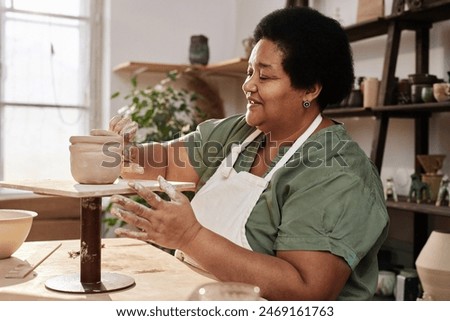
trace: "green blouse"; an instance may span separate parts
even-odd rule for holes
[[[269,185],[260,197],[246,224],[246,235],[251,248],[255,251],[275,256],[277,250],[298,250],[327,251],[343,258],[352,269],[352,274],[338,298],[344,300],[359,300],[370,299],[375,292],[378,275],[377,253],[387,235],[389,220],[385,204],[382,185],[377,170],[357,144],[350,137],[342,125],[337,124],[314,133],[294,155],[289,162],[274,174]],[[185,144],[188,150],[190,160],[200,177],[199,190],[213,174],[224,158],[230,151],[231,145],[242,142],[255,129],[247,125],[243,115],[238,115],[222,120],[209,120],[199,125],[197,130],[186,137]],[[236,171],[249,171],[263,137],[262,134],[241,153],[234,167]],[[279,152],[268,170],[282,157],[289,147],[283,147]]]

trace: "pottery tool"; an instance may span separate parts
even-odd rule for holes
[[[59,243],[58,245],[50,247],[48,246],[41,249],[35,253],[30,256],[25,262],[18,265],[13,269],[8,272],[5,276],[5,278],[24,278],[30,273],[44,261],[60,247],[61,247],[62,243]]]

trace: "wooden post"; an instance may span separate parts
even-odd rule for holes
[[[286,8],[291,7],[308,7],[309,5],[309,1],[307,0],[286,0]]]

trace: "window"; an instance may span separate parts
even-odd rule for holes
[[[87,133],[89,126],[89,120],[96,111],[93,106],[101,107],[97,100],[101,86],[99,79],[100,59],[96,58],[101,50],[101,21],[100,16],[102,1],[76,0],[0,0],[1,5],[0,18],[0,153],[0,180],[33,179],[59,179],[70,178],[69,136]]]

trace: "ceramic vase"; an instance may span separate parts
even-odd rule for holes
[[[379,89],[379,80],[376,78],[372,78],[372,77],[364,80],[364,92],[363,103],[363,107],[367,108],[368,107],[373,107],[377,106],[378,95]]]
[[[193,35],[191,37],[189,51],[189,60],[191,64],[194,64],[207,65],[209,60],[209,54],[208,39],[206,36],[202,35]]]
[[[450,300],[450,253],[449,249],[450,243],[450,233],[441,231],[433,231],[421,251],[416,261],[417,271],[424,291],[423,300],[434,300],[438,301],[445,300]]]
[[[123,137],[119,135],[113,136],[74,136],[70,137],[71,146],[69,146],[70,152],[70,156],[71,172],[74,179],[81,184],[112,184],[120,176],[122,164],[123,144]]]
[[[252,50],[254,46],[254,39],[251,37],[249,37],[242,40],[242,44],[244,47],[245,54],[245,58],[248,59],[250,57]]]

